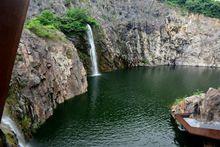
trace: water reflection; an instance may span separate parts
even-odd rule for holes
[[[220,70],[218,69],[187,67],[177,67],[173,68],[167,67],[159,67],[149,68],[137,68],[129,70],[121,70],[103,74],[99,77],[88,77],[89,84],[88,93],[77,97],[59,106],[52,117],[40,128],[34,136],[33,147],[51,147],[90,146],[165,146],[169,147],[174,146],[193,146],[197,147],[206,145],[208,142],[202,142],[198,139],[178,131],[170,119],[170,105],[174,102],[176,98],[191,94],[196,90],[206,90],[210,87],[218,87],[220,84]]]
[[[88,79],[89,83],[88,94],[90,96],[89,99],[90,100],[89,105],[91,109],[95,109],[96,107],[96,101],[97,99],[100,95],[100,89],[99,84],[101,76],[97,76],[95,77],[91,77]]]

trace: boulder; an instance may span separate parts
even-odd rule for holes
[[[186,98],[181,101],[178,103],[173,105],[171,109],[173,117],[176,114],[180,114],[189,113],[191,114],[190,117],[203,122],[210,122],[214,121],[216,122],[220,122],[220,89],[218,89],[210,88],[205,94],[203,93],[198,95],[194,95]]]

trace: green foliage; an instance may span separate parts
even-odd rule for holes
[[[82,35],[86,32],[87,28],[86,29],[86,24],[94,25],[98,25],[97,21],[89,15],[87,11],[83,9],[72,8],[72,9],[67,10],[65,14],[64,15],[59,17],[55,14],[52,12],[48,10],[43,11],[40,15],[34,18],[27,22],[26,27],[40,37],[46,38],[53,39],[57,37],[57,30],[61,31],[68,36],[81,35]]]
[[[181,102],[185,100],[185,97],[181,98],[177,98],[174,103],[173,105],[177,105],[181,103]]]
[[[24,132],[27,132],[31,130],[29,130],[31,125],[31,120],[28,116],[24,116],[24,117],[21,121],[21,125],[24,130]]]
[[[71,4],[71,0],[66,0],[64,1],[66,5],[67,5]]]
[[[90,17],[87,11],[83,9],[79,9],[75,8],[76,9],[71,9],[67,10],[66,14],[60,19],[60,27],[59,25],[60,30],[66,34],[68,36],[76,35],[80,35],[86,31],[87,30],[86,25],[87,24],[94,25],[98,25],[98,24],[94,18]]]
[[[167,0],[165,1],[172,5],[176,5],[180,6],[185,9],[189,10],[190,12],[203,14],[207,16],[216,18],[220,18],[220,3],[219,1],[211,0]]]
[[[38,16],[32,19],[27,22],[26,27],[28,29],[34,33],[38,36],[40,37],[52,39],[56,38],[57,34],[58,22],[58,17],[57,17],[51,12],[47,10],[45,10]]]
[[[178,105],[179,104],[187,98],[189,96],[185,96],[183,97],[177,98],[174,103],[173,105]],[[204,92],[200,90],[196,90],[195,93],[194,91],[192,95],[195,96],[201,96]]]
[[[38,36],[43,38],[47,38],[52,39],[56,38],[57,33],[57,29],[53,26],[55,25],[45,25],[41,24],[41,22],[36,18],[34,19],[33,19],[27,23],[26,28],[33,32],[34,33]]]
[[[199,96],[205,92],[198,90],[197,90],[193,93],[193,95],[198,96]]]
[[[149,60],[147,59],[140,61],[144,64],[149,64]]]
[[[68,59],[72,59],[73,55],[73,50],[71,49],[67,49],[66,54],[66,55]]]
[[[58,28],[59,24],[59,17],[58,17],[52,12],[48,10],[43,11],[39,16],[36,17],[36,18],[40,23],[41,24],[45,26],[49,26],[47,25],[51,26],[51,25],[55,27],[56,28]]]

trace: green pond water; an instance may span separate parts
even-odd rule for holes
[[[98,77],[88,77],[89,84],[88,93],[77,97],[62,104],[56,109],[54,115],[34,134],[34,138],[30,144],[34,147],[61,147],[84,146],[145,146],[154,147],[165,146],[169,147],[174,146],[200,146],[214,141],[192,136],[188,135],[190,134],[179,132],[170,116],[169,108],[176,98],[183,97],[187,95],[191,95],[197,90],[206,90],[210,87],[220,87],[220,69],[205,68],[199,67],[174,67],[162,66],[160,67],[149,67],[137,68],[126,70],[121,70],[103,74]]]

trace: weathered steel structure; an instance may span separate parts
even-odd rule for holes
[[[2,116],[2,115],[9,88],[9,85],[11,77],[13,67],[16,55],[17,50],[19,43],[26,15],[29,3],[29,0],[1,0],[0,3],[0,121]]]

